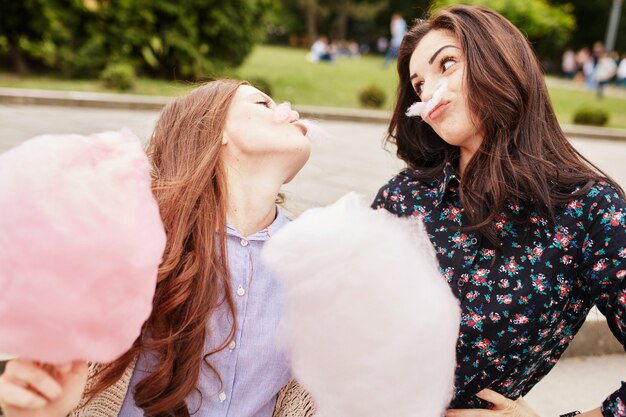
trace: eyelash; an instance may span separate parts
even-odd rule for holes
[[[270,103],[267,99],[266,101],[257,101],[256,104],[263,104],[265,107],[270,108]]]
[[[442,58],[439,62],[439,68],[441,69],[442,73],[444,73],[449,69],[457,62],[455,58],[451,56],[447,56]],[[421,94],[421,89],[423,85],[423,82],[417,82],[414,87],[415,91],[418,96]],[[444,64],[448,63],[448,62],[452,62],[454,64],[446,69]]]

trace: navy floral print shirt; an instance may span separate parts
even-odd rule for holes
[[[574,199],[557,214],[557,226],[534,211],[530,213],[530,221],[519,223],[511,220],[524,209],[513,203],[493,221],[501,243],[501,250],[497,251],[492,243],[478,233],[458,229],[469,224],[459,200],[459,177],[449,163],[439,179],[431,181],[418,180],[410,169],[401,172],[381,188],[372,205],[376,209],[383,208],[399,216],[412,216],[422,220],[436,252],[442,274],[461,303],[462,313],[458,343],[455,395],[449,408],[470,408],[487,406],[474,395],[484,388],[490,388],[512,399],[525,395],[555,364],[582,325],[590,309],[595,305],[606,316],[610,329],[622,345],[626,345],[626,204],[611,186],[603,182],[596,183],[584,197]],[[616,381],[616,391],[607,397],[601,407],[604,417],[626,416],[626,382]]]

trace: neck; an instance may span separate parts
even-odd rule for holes
[[[460,153],[458,170],[459,174],[462,177],[467,166],[482,142],[482,139],[478,140],[469,142],[469,146],[460,146]]]
[[[267,175],[263,177],[263,173],[245,174],[237,170],[229,169],[227,174],[228,182],[227,221],[243,236],[248,236],[266,228],[271,225],[276,216],[276,200],[282,181]]]
[[[458,168],[459,174],[462,177],[465,170],[473,154],[463,148],[461,148]]]

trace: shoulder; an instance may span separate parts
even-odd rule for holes
[[[597,181],[590,187],[586,193],[572,200],[568,207],[570,210],[575,204],[580,210],[580,220],[588,225],[591,229],[602,229],[606,231],[610,229],[624,229],[626,232],[626,203],[622,195],[615,186],[605,181]]]
[[[383,208],[396,214],[402,214],[406,208],[406,204],[412,201],[421,200],[426,196],[430,196],[433,189],[437,189],[433,181],[419,179],[414,170],[406,169],[393,177],[384,185],[379,190],[372,204],[372,208],[377,209]]]
[[[590,187],[588,192],[583,196],[583,202],[587,208],[590,214],[597,213],[612,208],[622,210],[625,208],[626,204],[617,187],[613,186],[611,183],[604,181],[597,181]]]

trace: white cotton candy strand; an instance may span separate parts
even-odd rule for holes
[[[441,101],[444,95],[448,90],[448,82],[447,78],[443,78],[440,83],[437,89],[433,94],[432,98],[425,102],[416,102],[410,106],[407,110],[405,114],[409,117],[413,117],[418,116],[423,118],[424,116],[429,114]]]
[[[276,107],[275,120],[278,123],[283,123],[290,120],[294,121],[298,121],[305,126],[307,130],[306,137],[313,143],[327,143],[331,141],[331,135],[325,129],[321,127],[317,121],[306,119],[300,119],[299,113],[293,110],[289,102],[283,102]]]
[[[300,119],[300,121],[307,129],[306,137],[313,143],[318,144],[328,143],[332,141],[332,137],[330,133],[326,129],[322,128],[318,122],[313,120],[307,119]]]
[[[434,251],[421,223],[415,219],[400,219],[383,210],[373,211],[356,194],[350,193],[329,207],[310,209],[284,228],[264,246],[263,257],[269,268],[278,275],[285,287],[284,313],[279,330],[279,343],[289,355],[294,376],[313,397],[319,417],[438,417],[442,415],[452,396],[454,378],[456,347],[460,318],[459,305],[439,271]]]

